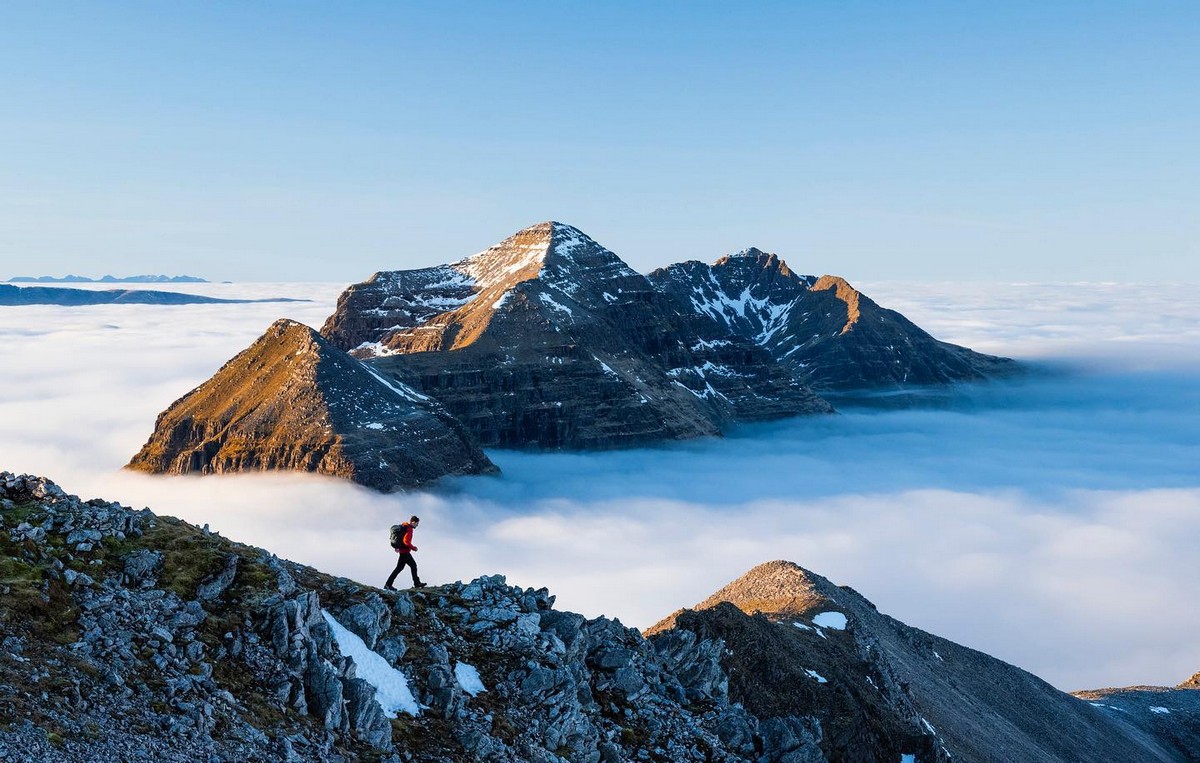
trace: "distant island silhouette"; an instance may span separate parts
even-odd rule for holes
[[[124,289],[91,290],[62,287],[0,285],[0,306],[45,305],[76,306],[106,304],[142,304],[165,305],[204,304],[224,304],[270,302],[307,302],[311,300],[280,297],[260,299],[226,299],[158,290]]]
[[[98,279],[70,274],[62,277],[48,276],[19,276],[9,279],[8,283],[209,283],[208,279],[186,275],[173,276],[144,274],[124,277],[117,277],[107,274]]]

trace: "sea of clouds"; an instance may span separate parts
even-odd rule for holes
[[[562,607],[643,627],[704,597],[758,562],[786,558],[862,593],[889,615],[1032,670],[1063,689],[1135,684],[1175,684],[1200,669],[1200,408],[1200,311],[1191,285],[862,283],[865,292],[946,340],[1026,360],[1035,373],[1013,382],[961,387],[904,407],[887,398],[840,402],[841,414],[742,428],[728,437],[641,450],[586,455],[493,452],[501,477],[457,479],[434,492],[384,496],[339,481],[300,474],[156,479],[119,471],[150,434],[155,416],[285,315],[319,328],[345,284],[275,283],[154,287],[232,297],[286,296],[314,300],[308,303],[182,306],[0,307],[0,469],[48,475],[73,493],[154,508],[334,573],[379,585],[395,560],[386,542],[387,527],[415,512],[424,518],[416,539],[422,576],[433,583],[501,572],[514,584],[551,587]]]

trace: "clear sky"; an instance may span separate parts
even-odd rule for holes
[[[18,274],[188,273],[216,280],[360,280],[376,270],[428,265],[468,255],[529,224],[551,218],[575,224],[642,270],[682,259],[709,259],[751,245],[778,252],[801,272],[838,273],[853,279],[1200,280],[1200,2],[1172,2],[407,3],[395,2],[31,2],[0,4],[0,280]]]

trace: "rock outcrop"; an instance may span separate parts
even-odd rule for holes
[[[831,409],[760,348],[674,309],[671,302],[614,254],[571,226],[549,222],[527,228],[485,251],[449,265],[412,271],[383,272],[347,290],[322,331],[327,338],[386,373],[438,399],[486,446],[552,448],[612,448],[716,434],[729,422],[764,420]]]
[[[397,594],[328,576],[168,517],[99,500],[81,501],[45,479],[0,472],[0,759],[54,763],[114,760],[165,763],[197,761],[487,761],[502,762],[741,761],[755,757],[759,723],[743,709],[725,701],[715,645],[676,640],[667,654],[616,621],[557,611],[548,591],[508,586],[501,575]],[[385,710],[381,671],[401,681],[413,701],[408,710]],[[334,623],[353,636],[336,634]]]
[[[1000,377],[1016,372],[1018,366],[1009,359],[991,356],[939,341],[895,311],[882,308],[838,276],[796,275],[779,256],[752,248],[721,258],[711,265],[693,260],[653,271],[649,277],[656,287],[675,301],[678,310],[697,312],[724,330],[758,344],[805,383],[819,391],[847,391],[883,387],[943,384]]]
[[[614,620],[556,610],[548,590],[512,587],[499,575],[395,594],[330,576],[171,518],[97,499],[83,501],[43,478],[0,472],[0,760],[76,763],[81,761],[178,762],[489,761],[495,763],[621,763],[625,761],[741,761],[767,763],[986,761],[1195,761],[1200,723],[1197,688],[1101,690],[1078,700],[1005,663],[885,617],[858,594],[784,561],[759,566],[692,610],[679,611],[651,631],[650,639]]]
[[[496,470],[460,424],[429,397],[385,377],[335,347],[305,325],[281,319],[253,344],[222,367],[214,376],[170,406],[157,420],[153,434],[127,467],[134,470],[171,474],[203,474],[266,470],[299,470],[341,477],[384,491],[425,485],[447,475],[488,473]]]
[[[841,587],[790,562],[776,561],[758,566],[690,610],[678,611],[648,631],[656,641],[686,630],[698,641],[720,640],[725,648],[720,664],[730,678],[729,697],[765,723],[773,721],[794,730],[798,740],[803,729],[820,729],[814,736],[825,759],[843,761],[897,761],[910,754],[917,761],[1080,761],[1105,760],[1172,761],[1192,760],[1200,747],[1182,745],[1151,727],[1155,713],[1143,712],[1145,726],[1061,692],[1029,673],[990,656],[908,626],[881,613],[853,589]],[[1199,693],[1190,691],[1176,718],[1181,738],[1193,740],[1200,730]]]

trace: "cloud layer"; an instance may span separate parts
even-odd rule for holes
[[[340,284],[276,284],[193,287],[222,295],[310,297],[318,301],[301,305],[36,307],[0,309],[0,340],[10,361],[0,368],[0,468],[46,474],[83,497],[100,496],[178,516],[335,573],[378,585],[395,560],[384,540],[388,524],[419,512],[422,576],[434,582],[502,571],[518,584],[551,587],[564,607],[644,626],[704,597],[757,562],[785,557],[859,591],[892,616],[1023,666],[1065,689],[1137,683],[1176,683],[1200,668],[1200,611],[1194,550],[1200,538],[1200,351],[1200,320],[1186,288],[1086,285],[871,285],[866,292],[951,341],[1038,361],[1045,372],[1017,382],[963,388],[932,398],[918,409],[843,404],[841,415],[747,427],[726,438],[653,449],[589,455],[494,452],[504,476],[458,480],[435,493],[385,497],[333,480],[295,475],[254,475],[231,478],[153,478],[117,472],[149,434],[155,415],[258,336],[281,313],[317,327],[331,310]]]

